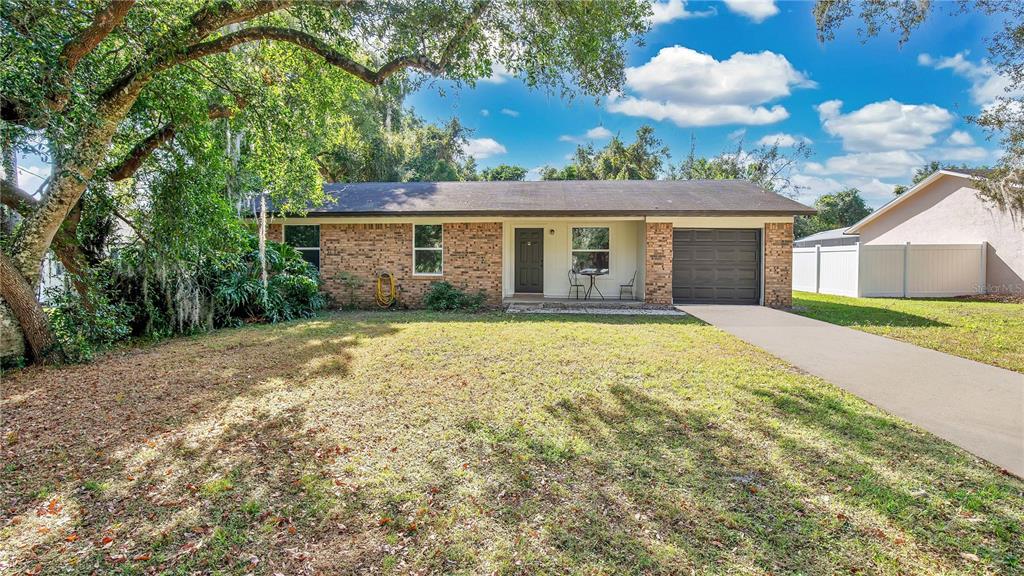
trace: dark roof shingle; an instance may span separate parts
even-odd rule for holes
[[[812,209],[784,196],[767,192],[746,180],[691,180],[663,181],[659,180],[607,181],[438,182],[328,184],[323,188],[329,199],[323,206],[312,208],[308,215],[392,216],[401,215],[665,215],[789,215],[814,213]]]

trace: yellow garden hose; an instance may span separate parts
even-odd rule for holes
[[[375,296],[377,304],[384,309],[390,307],[397,301],[397,290],[394,276],[386,272],[378,273],[377,279]],[[389,284],[386,293],[384,286],[385,281]]]

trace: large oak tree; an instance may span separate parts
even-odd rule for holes
[[[253,103],[239,87],[251,82],[273,85],[277,73],[287,80],[294,67],[313,65],[326,79],[335,73],[373,87],[397,78],[414,83],[430,76],[468,83],[490,75],[498,65],[527,83],[569,97],[579,93],[601,96],[622,87],[625,44],[645,30],[650,7],[647,2],[418,0],[367,2],[355,0],[187,0],[137,3],[133,0],[56,2],[3,0],[0,27],[3,50],[0,67],[0,115],[5,152],[39,152],[52,159],[53,174],[39,197],[22,190],[10,173],[2,181],[3,204],[23,217],[11,237],[5,238],[0,259],[0,295],[19,322],[32,357],[44,359],[54,343],[44,313],[34,297],[42,259],[52,249],[61,247],[62,229],[74,226],[76,210],[87,189],[130,178],[156,150],[174,140],[184,127],[213,122],[244,110],[256,118],[267,99],[258,96]],[[284,197],[281,203],[301,206],[321,193],[311,146],[290,147],[277,140],[264,144],[259,184]],[[266,54],[242,49],[273,45],[272,62],[252,63]],[[345,106],[345,102],[322,101],[321,106]],[[318,129],[296,130],[300,138]]]

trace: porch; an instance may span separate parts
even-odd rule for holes
[[[592,217],[588,218],[554,218],[542,220],[517,220],[503,222],[503,243],[502,295],[505,304],[579,305],[584,302],[606,308],[643,304],[644,299],[645,223],[642,217],[627,217],[609,218]],[[572,274],[583,270],[595,270],[598,274],[591,276]]]

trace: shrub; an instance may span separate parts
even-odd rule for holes
[[[48,294],[49,300],[47,304],[52,329],[63,357],[69,362],[83,362],[91,360],[95,354],[130,336],[131,332],[130,323],[134,313],[133,307],[129,304],[110,300],[98,281],[87,282],[89,286],[87,298],[83,298],[76,291],[68,289],[51,289]]]
[[[353,310],[356,306],[355,300],[356,296],[356,291],[364,285],[364,280],[360,277],[352,273],[345,271],[340,271],[335,275],[335,279],[339,281],[347,290],[349,294],[349,301],[347,306]]]
[[[424,298],[424,304],[428,309],[436,311],[446,311],[465,310],[474,311],[480,308],[487,296],[482,292],[471,295],[457,288],[448,282],[442,281],[432,284]]]
[[[319,291],[320,280],[318,271],[302,258],[301,254],[293,247],[275,242],[267,242],[266,252],[268,275],[267,291],[264,295],[259,265],[258,248],[252,245],[245,254],[219,262],[211,278],[213,284],[214,306],[217,316],[217,325],[230,325],[241,320],[264,319],[272,323],[310,316],[325,306],[325,298]]]

